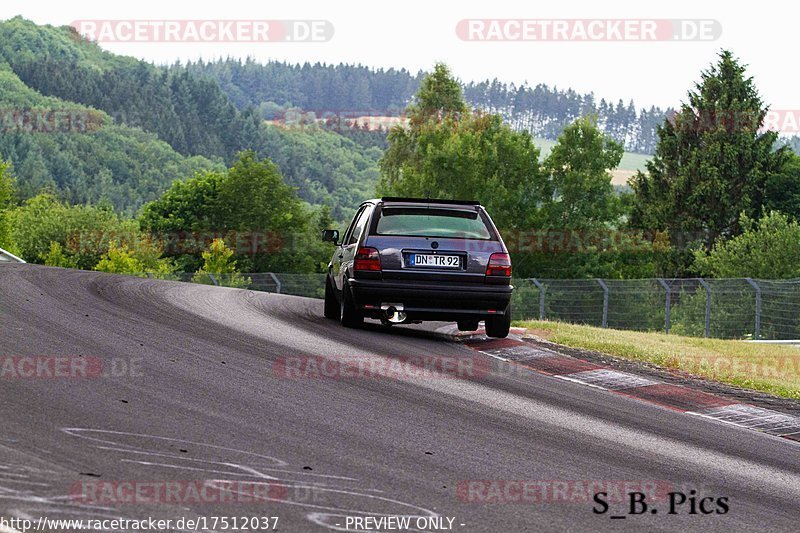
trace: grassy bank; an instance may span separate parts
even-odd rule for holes
[[[619,166],[611,172],[612,176],[612,183],[615,185],[626,185],[629,179],[635,174],[637,170],[645,170],[645,163],[653,156],[644,154],[628,152],[624,152]],[[541,150],[541,158],[545,158],[557,141],[541,138],[534,138],[534,142]]]
[[[783,345],[760,344],[734,340],[707,339],[655,333],[617,330],[555,322],[525,321],[516,325],[528,328],[529,333],[564,346],[589,350],[623,358],[652,363],[670,369],[683,371],[706,378],[787,398],[800,399],[800,348]]]

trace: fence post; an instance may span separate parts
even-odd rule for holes
[[[702,278],[697,278],[700,284],[705,288],[706,294],[705,324],[704,327],[704,337],[708,338],[710,334],[710,325],[711,307],[711,303],[712,293],[710,285]]]
[[[671,289],[668,285],[663,278],[657,278],[658,281],[665,290],[665,333],[669,334],[670,327],[671,307]]]
[[[598,278],[596,280],[604,292],[603,303],[602,328],[607,328],[608,318],[608,309],[609,295],[609,291],[607,286],[603,280]]]
[[[280,294],[281,292],[281,283],[275,273],[270,272],[268,273],[273,280],[276,286],[276,293]]]
[[[546,289],[536,278],[532,278],[532,281],[537,288],[538,288],[540,292],[539,301],[539,320],[544,320],[545,302],[545,293]]]
[[[749,278],[745,278],[748,283],[754,288],[756,292],[755,311],[755,333],[754,337],[756,341],[760,339],[761,306],[761,288],[753,279]]]
[[[208,275],[214,285],[217,286],[219,285],[218,281],[212,273],[208,273]]]

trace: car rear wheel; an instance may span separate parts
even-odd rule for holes
[[[487,318],[485,322],[485,330],[487,336],[497,338],[504,338],[508,336],[510,330],[511,316],[511,305],[509,304],[504,314],[500,316],[492,316]]]
[[[325,318],[336,320],[340,320],[340,305],[335,294],[330,277],[326,276],[324,310],[324,314]]]
[[[353,328],[360,328],[363,324],[364,316],[356,308],[349,286],[345,284],[342,291],[341,306],[341,324],[346,327]]]
[[[479,320],[461,320],[457,321],[458,331],[474,331],[478,329],[479,325]]]

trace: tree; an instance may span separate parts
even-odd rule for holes
[[[791,221],[787,215],[772,210],[756,221],[743,214],[740,221],[743,233],[727,241],[720,240],[715,244],[710,252],[697,251],[695,257],[696,268],[705,275],[716,277],[748,277],[765,279],[800,278],[800,226],[797,221]]]
[[[773,132],[758,133],[767,111],[751,77],[746,77],[745,68],[729,51],[722,51],[716,64],[701,74],[701,80],[677,113],[658,129],[658,142],[655,155],[647,164],[647,173],[638,172],[631,182],[635,197],[631,223],[635,227],[653,230],[667,230],[672,241],[678,250],[686,250],[686,243],[697,241],[707,250],[719,239],[726,239],[741,233],[740,212],[754,218],[759,215],[763,206],[769,203],[768,184],[785,170],[789,155],[786,147],[773,151],[777,134]],[[684,273],[692,257],[684,253],[675,266],[677,275]]]
[[[594,117],[583,117],[566,127],[542,165],[546,179],[543,183],[542,204],[538,218],[541,227],[564,229],[583,229],[605,227],[617,222],[622,212],[622,207],[611,183],[611,171],[619,165],[623,152],[623,146],[598,130]]]
[[[409,108],[410,121],[407,127],[394,127],[389,136],[389,146],[381,162],[382,175],[378,193],[391,195],[479,200],[486,206],[511,248],[516,271],[520,276],[585,277],[645,276],[654,274],[654,257],[662,252],[663,246],[654,246],[635,233],[615,236],[620,239],[609,239],[608,231],[616,227],[624,213],[623,205],[613,188],[609,171],[617,167],[622,155],[622,145],[600,132],[593,118],[579,119],[565,129],[547,159],[540,166],[539,153],[528,133],[513,131],[499,115],[469,110],[453,101],[457,86],[442,79],[447,70],[442,68],[424,80],[415,104]],[[551,229],[560,234],[571,235],[582,242],[578,247],[553,253],[536,249],[537,231]],[[438,98],[433,91],[441,87],[445,95]],[[598,235],[590,235],[584,230],[600,230]],[[436,75],[435,83],[428,82]]]
[[[219,205],[219,194],[226,177],[224,172],[207,171],[198,173],[187,181],[175,180],[167,191],[157,200],[145,205],[139,220],[143,228],[155,234],[164,234],[172,232],[206,230],[221,228],[225,225]]]
[[[50,194],[39,194],[14,210],[12,214],[12,238],[23,258],[31,262],[41,262],[51,251],[51,243],[57,242],[77,267],[88,270],[94,267],[113,242],[117,244],[134,240],[138,237],[138,224],[128,219],[121,218],[109,207],[99,207],[83,205],[75,206],[68,206]]]
[[[11,216],[12,202],[14,190],[14,182],[10,172],[10,165],[0,159],[0,247],[12,251],[17,251],[11,239],[11,224],[10,220]]]
[[[241,288],[247,287],[250,283],[250,279],[241,275],[236,268],[236,261],[232,259],[233,251],[227,247],[222,239],[215,239],[210,245],[208,250],[201,253],[205,264],[192,276],[192,282],[210,285],[218,285]],[[216,283],[212,280],[212,276],[216,281]]]
[[[268,159],[259,159],[251,150],[241,154],[226,173],[206,172],[184,183],[177,182],[158,200],[146,206],[140,219],[142,227],[156,236],[166,239],[182,234],[192,236],[224,236],[235,251],[236,260],[251,272],[275,271],[290,272],[317,272],[327,253],[318,236],[316,223],[317,213],[303,205],[293,188],[286,184],[276,166]],[[184,268],[197,269],[201,263],[200,251],[191,251],[181,259]],[[185,250],[169,251],[170,256],[185,254]]]
[[[774,210],[780,211],[788,215],[795,220],[800,220],[800,156],[793,154],[788,154],[789,160],[785,167],[783,172],[772,175],[770,180],[767,182],[765,210],[769,211]]]
[[[455,199],[478,199],[486,206],[501,229],[522,229],[528,227],[538,199],[537,192],[539,185],[539,152],[528,132],[514,132],[498,115],[469,111],[462,99],[459,86],[443,65],[437,65],[433,73],[424,80],[414,105],[409,107],[409,126],[395,126],[389,135],[389,146],[380,163],[382,174],[378,189],[380,194]]]
[[[107,253],[103,255],[93,270],[112,273],[127,274],[160,279],[174,279],[175,266],[171,260],[162,257],[162,248],[160,243],[143,234],[134,240],[118,244],[111,242]]]
[[[437,63],[431,73],[424,78],[414,98],[414,102],[408,107],[407,111],[412,123],[430,120],[441,120],[443,117],[457,115],[469,110],[464,100],[460,83],[453,77],[448,67],[442,63]]]
[[[259,157],[267,157],[278,166],[287,184],[296,188],[299,198],[312,204],[332,206],[332,215],[338,220],[349,220],[360,202],[374,194],[374,190],[379,176],[378,162],[385,147],[366,147],[346,137],[345,131],[332,132],[329,128],[313,124],[300,127],[265,126],[263,133],[265,142],[257,148]],[[385,143],[386,133],[381,133]]]
[[[305,214],[294,189],[286,184],[276,165],[267,159],[259,159],[253,151],[243,151],[229,170],[218,197],[220,213],[220,218],[226,229],[243,230],[268,230],[279,232],[304,229],[306,222]]]

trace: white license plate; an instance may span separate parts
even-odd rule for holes
[[[456,255],[445,255],[423,254],[409,254],[409,266],[414,267],[429,267],[452,268],[460,268],[460,257]]]

